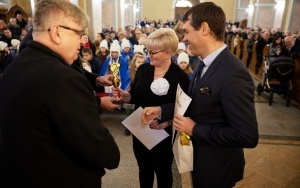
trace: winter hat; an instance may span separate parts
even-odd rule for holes
[[[183,42],[179,42],[178,45],[178,49],[177,50],[183,49],[182,50],[186,51],[186,47],[184,43]]]
[[[2,51],[7,47],[7,43],[6,43],[2,41],[0,41],[0,51]]]
[[[20,43],[20,41],[16,39],[12,39],[11,42],[13,48],[16,49]]]
[[[110,50],[111,54],[113,52],[118,52],[120,57],[120,54],[121,56],[120,49],[121,48],[118,41],[119,40],[114,40],[112,44],[111,45]]]
[[[101,47],[99,48],[103,47],[107,49],[108,49],[108,44],[106,40],[102,40],[99,47]]]
[[[140,53],[144,55],[144,45],[134,45],[134,55],[136,53]]]
[[[121,43],[122,50],[127,47],[131,48],[129,47],[131,47],[129,41],[129,39],[128,41],[125,37],[123,40],[122,38],[122,45]]]
[[[189,58],[187,53],[183,52],[182,51],[179,55],[177,60],[177,64],[181,63],[182,62],[187,62],[188,65],[189,63]]]

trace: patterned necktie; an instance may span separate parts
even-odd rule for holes
[[[201,60],[200,60],[196,73],[195,79],[194,82],[196,83],[200,80],[203,69],[205,66],[204,62]]]

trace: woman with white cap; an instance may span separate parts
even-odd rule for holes
[[[124,39],[123,37],[121,45],[122,49],[121,54],[122,57],[127,60],[128,64],[130,64],[131,59],[132,61],[133,55],[134,55],[132,49],[131,51],[131,46],[129,40],[128,41],[125,37]]]
[[[100,61],[102,65],[104,63],[108,56],[109,56],[110,52],[108,48],[108,44],[106,40],[104,40],[106,39],[102,40],[99,46],[99,50],[96,54],[96,55]]]
[[[181,52],[178,57],[177,62],[178,66],[186,73],[189,75],[190,81],[192,78],[193,71],[192,69],[189,65],[189,57],[187,53],[183,52]]]

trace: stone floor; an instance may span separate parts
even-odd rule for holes
[[[274,95],[273,105],[269,107],[267,94],[264,93],[260,96],[255,96],[255,104],[259,128],[260,139],[257,147],[253,149],[245,149],[246,165],[244,179],[236,184],[235,188],[300,188],[300,111],[299,105],[293,101],[290,107],[286,107],[286,103],[280,95]],[[132,151],[132,141],[131,136],[125,136],[124,131],[125,129],[121,122],[127,117],[128,113],[124,111],[104,112],[101,117],[103,122],[111,132],[119,146],[121,153],[121,161],[119,167],[112,171],[107,170],[107,174],[103,178],[102,188],[135,188],[139,187],[138,180],[138,171],[137,164]],[[179,174],[174,163],[173,167],[174,177],[174,188],[180,187],[187,188],[191,187],[189,174]]]

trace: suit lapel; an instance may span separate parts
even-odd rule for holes
[[[214,73],[218,68],[221,61],[224,57],[226,54],[230,53],[230,52],[227,46],[213,61],[205,73],[201,78],[198,83],[194,83],[194,84],[196,84],[193,90],[193,86],[193,82],[191,82],[189,89],[189,96],[191,96],[191,98],[194,98],[195,95],[211,76],[213,76]],[[193,79],[194,80],[195,75],[194,73],[192,81]]]

